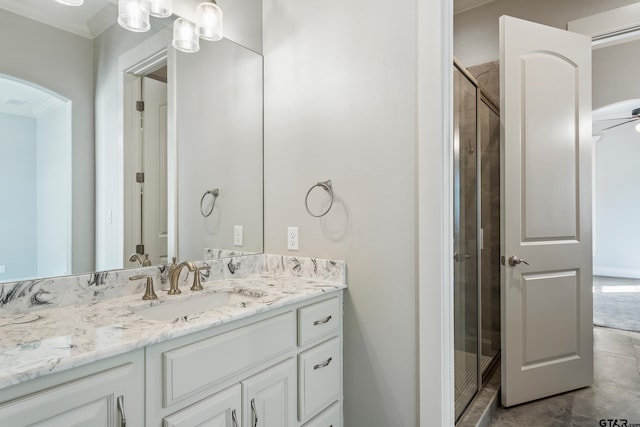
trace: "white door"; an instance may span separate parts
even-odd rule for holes
[[[143,210],[142,233],[145,250],[154,265],[167,264],[167,121],[167,84],[148,77],[142,77],[142,91],[144,103],[143,124],[142,165],[145,176],[144,177],[142,206]]]
[[[132,266],[136,263],[129,260],[129,256],[135,252],[148,254],[153,265],[167,264],[167,192],[167,84],[150,78],[127,75],[125,109],[125,191],[124,204],[125,220],[124,265]],[[143,112],[135,108],[137,101],[144,101]]]
[[[591,39],[585,36],[504,16],[500,20],[500,60],[502,143],[503,147],[502,190],[502,252],[504,263],[501,274],[502,354],[502,405],[509,406],[590,385],[593,378],[592,321],[591,208]]]

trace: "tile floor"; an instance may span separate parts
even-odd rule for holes
[[[525,404],[507,409],[499,407],[491,418],[490,427],[509,427],[513,426],[534,427],[560,427],[571,426],[588,427],[613,426],[613,424],[600,424],[600,419],[628,419],[628,425],[635,424],[640,425],[640,334],[612,329],[595,327],[594,332],[594,386]]]

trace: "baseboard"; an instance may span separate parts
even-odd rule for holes
[[[593,276],[599,276],[614,277],[627,278],[640,279],[640,270],[603,267],[593,266]]]

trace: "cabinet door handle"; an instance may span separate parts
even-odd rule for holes
[[[239,427],[238,424],[236,413],[236,409],[233,409],[232,411],[232,415],[233,427]]]
[[[120,426],[122,427],[126,427],[126,418],[124,404],[124,396],[120,395],[117,399],[117,405],[118,411],[120,415]]]
[[[255,405],[255,399],[251,399],[251,407],[253,423],[252,422],[252,427],[257,427],[258,421],[257,411]]]
[[[325,318],[326,319],[314,321],[313,325],[316,326],[316,325],[325,324],[329,322],[332,318],[332,316],[330,315]]]
[[[318,364],[317,363],[314,367],[314,370],[320,369],[326,367],[331,363],[332,359],[332,357],[329,357],[325,362]]]

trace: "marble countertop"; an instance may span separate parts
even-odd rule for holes
[[[346,288],[346,284],[341,281],[273,274],[260,273],[238,278],[227,278],[203,282],[204,290],[195,292],[183,288],[183,294],[169,297],[164,291],[157,290],[158,300],[143,301],[140,293],[86,303],[26,312],[0,316],[0,389],[44,375],[61,371],[216,326]],[[258,297],[254,300],[166,321],[153,320],[136,312],[143,308],[180,301],[224,290],[230,290]]]

